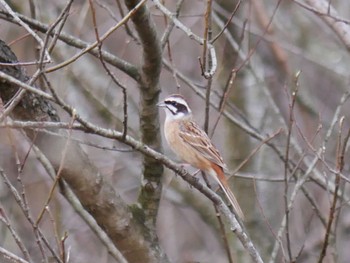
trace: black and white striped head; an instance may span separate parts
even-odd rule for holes
[[[161,107],[164,107],[166,112],[166,117],[170,119],[179,119],[184,117],[191,116],[191,110],[188,105],[184,98],[180,95],[179,94],[175,94],[168,97],[162,102],[158,103],[157,105]]]

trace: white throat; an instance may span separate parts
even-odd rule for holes
[[[175,114],[173,114],[173,112],[167,108],[165,109],[166,117],[166,121],[170,120],[174,120],[183,119],[191,116],[191,113],[188,113],[178,112]]]

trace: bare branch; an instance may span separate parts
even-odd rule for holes
[[[187,27],[177,19],[175,15],[174,15],[157,0],[152,0],[159,9],[162,12],[174,23],[176,27],[182,30],[189,38],[194,40],[201,45],[204,45],[204,39],[200,37],[195,34]],[[215,73],[217,68],[217,61],[215,49],[213,45],[209,43],[208,44],[209,55],[211,56],[212,62],[212,67],[206,72],[204,72],[204,77],[208,78],[212,77]]]
[[[141,77],[136,67],[130,63],[119,58],[106,51],[102,51],[103,59],[108,63],[118,68],[126,74],[137,81],[140,80]],[[69,45],[81,49],[87,49],[92,45],[84,41],[71,35],[62,32],[58,34],[54,29],[51,35],[58,35],[58,39],[59,39]],[[29,18],[21,14],[17,14],[19,18],[25,22],[33,28],[41,32],[45,33],[49,30],[49,26],[34,19]],[[12,22],[16,22],[5,12],[0,9],[0,13],[4,16],[3,18],[8,20]],[[97,49],[89,49],[87,52],[97,57],[99,53]]]
[[[7,250],[2,247],[0,247],[0,254],[4,259],[9,260],[12,262],[17,263],[29,263],[29,261],[23,259],[14,254]]]
[[[141,138],[142,142],[150,146],[151,148],[159,151],[161,148],[161,143],[158,107],[156,106],[160,91],[159,79],[161,68],[161,62],[162,50],[161,45],[154,22],[146,5],[143,5],[135,14],[131,19],[138,34],[142,49],[142,59],[140,62],[141,72],[140,70],[141,79],[138,84],[140,91],[140,122]],[[159,244],[156,232],[156,222],[162,189],[161,177],[163,173],[163,167],[159,161],[148,156],[144,156],[143,163],[143,179],[142,186],[138,200],[141,204],[142,208],[140,212],[145,214],[145,225],[148,230],[150,241],[157,248]],[[139,0],[124,0],[128,9],[131,10],[139,3]],[[166,255],[162,253],[161,257],[165,260]]]
[[[26,31],[32,35],[34,39],[38,42],[43,50],[45,50],[45,58],[46,56],[45,62],[51,62],[51,58],[46,48],[42,39],[25,23],[23,23],[23,22],[20,18],[11,8],[4,0],[0,0],[0,2],[11,16],[13,17],[14,21],[22,26]]]
[[[337,11],[328,1],[324,0],[304,0],[309,6],[304,4],[298,0],[292,0],[297,4],[302,7],[314,13],[322,19],[323,19],[326,24],[334,31],[346,47],[349,52],[350,49],[350,21],[340,18]]]
[[[45,70],[45,73],[53,72],[54,71],[64,67],[74,62],[79,58],[84,55],[84,54],[89,53],[98,46],[100,42],[102,42],[106,39],[116,30],[126,23],[130,18],[130,17],[134,16],[138,9],[142,7],[146,0],[142,0],[132,9],[130,11],[121,21],[111,28],[105,33],[100,37],[99,41],[95,41],[94,43],[90,44],[87,46],[81,51],[68,60],[61,63]],[[100,52],[98,51],[98,53],[102,53]]]
[[[1,221],[6,225],[10,232],[12,236],[22,253],[23,253],[24,259],[30,262],[32,260],[28,251],[23,242],[15,230],[10,223],[6,214],[3,208],[3,207],[0,206],[0,221]]]

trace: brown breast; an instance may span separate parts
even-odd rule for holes
[[[205,171],[211,168],[210,163],[207,159],[202,156],[179,136],[179,122],[182,120],[174,120],[166,122],[164,127],[165,131],[165,137],[170,147],[175,154],[181,159],[185,162],[200,170]]]

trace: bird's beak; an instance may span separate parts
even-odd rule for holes
[[[158,107],[166,107],[166,105],[163,101],[156,104]]]

